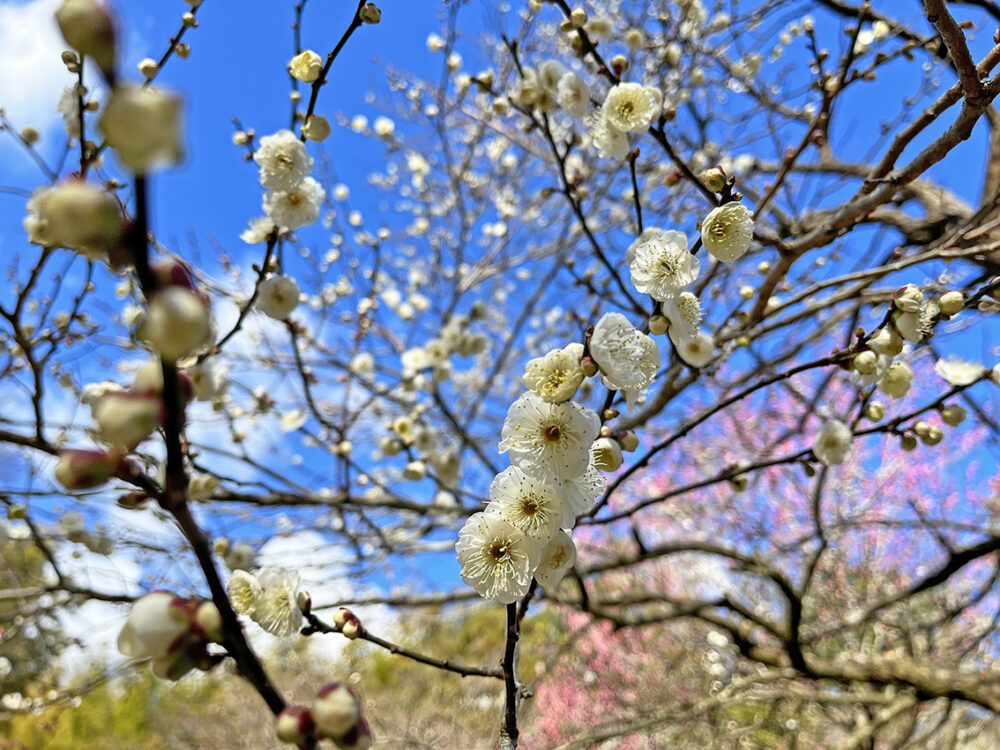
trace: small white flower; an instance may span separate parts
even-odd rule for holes
[[[555,487],[528,476],[515,466],[511,466],[496,476],[491,484],[489,492],[490,500],[486,512],[499,515],[543,546],[559,528],[564,515],[563,502]]]
[[[57,110],[63,117],[67,134],[71,138],[79,138],[80,134],[79,105],[79,100],[76,87],[68,87],[63,90],[57,106]]]
[[[895,292],[892,298],[894,306],[900,311],[908,313],[916,313],[921,311],[924,306],[924,296],[920,288],[914,284],[908,284]]]
[[[749,248],[753,238],[754,224],[751,212],[743,204],[731,202],[713,209],[702,222],[701,237],[706,250],[717,260],[723,262],[735,260],[743,255]]]
[[[637,330],[622,313],[612,312],[604,315],[595,327],[590,343],[590,353],[601,370],[604,379],[611,388],[622,390],[630,410],[642,393],[652,382],[660,366],[660,354],[656,343],[647,335]]]
[[[892,326],[887,326],[882,328],[870,339],[869,344],[872,350],[881,355],[892,357],[901,353],[904,345],[903,341],[899,333]]]
[[[260,169],[260,183],[263,187],[277,191],[291,191],[312,171],[314,161],[306,152],[304,145],[291,130],[284,129],[272,135],[261,138],[259,147],[253,157]]]
[[[256,576],[243,570],[235,570],[227,583],[227,593],[234,610],[239,614],[250,616],[254,615],[263,591],[262,587]]]
[[[319,54],[311,50],[305,50],[292,58],[288,65],[289,72],[292,77],[302,82],[311,83],[317,80],[322,72],[323,64],[323,60]]]
[[[202,401],[212,401],[224,397],[228,385],[226,368],[222,366],[212,357],[186,369],[186,373],[191,380],[194,392],[195,398]]]
[[[893,360],[890,356],[875,354],[874,352],[863,352],[855,358],[855,380],[862,385],[870,385],[877,382],[882,379],[892,364]],[[861,370],[856,366],[860,364]]]
[[[540,65],[537,72],[537,77],[539,85],[548,92],[553,95],[557,94],[560,82],[567,73],[565,66],[558,60],[554,59],[550,59]]]
[[[502,439],[499,445],[500,452],[510,451],[511,462],[526,474],[546,483],[568,479],[582,474],[587,468],[590,446],[600,430],[600,421],[595,411],[574,402],[550,404],[530,393],[525,393],[511,405],[502,429]]]
[[[577,477],[556,482],[555,486],[563,500],[564,515],[560,527],[565,528],[571,528],[575,525],[577,516],[590,511],[594,506],[595,499],[604,491],[604,479],[594,464],[593,452],[591,453],[589,463],[585,472]]]
[[[470,517],[460,531],[456,548],[462,579],[484,598],[506,604],[512,603],[524,595],[530,586],[533,573],[537,566],[541,551],[538,544],[502,517],[480,512]]]
[[[813,444],[812,450],[817,459],[827,466],[842,464],[851,452],[853,436],[851,429],[841,421],[835,419],[826,422],[820,427]]]
[[[914,379],[914,375],[908,364],[901,362],[894,362],[887,370],[878,383],[878,388],[884,393],[892,398],[902,398],[907,394],[912,386]]]
[[[629,150],[629,142],[625,133],[608,126],[603,112],[596,112],[587,117],[587,123],[590,139],[600,158],[620,160],[625,158]]]
[[[700,301],[697,296],[689,292],[683,292],[675,297],[664,302],[661,307],[663,313],[669,321],[670,325],[668,330],[673,330],[672,340],[685,341],[690,341],[698,335],[702,318],[700,306]]]
[[[930,331],[934,313],[929,305],[915,312],[895,311],[893,315],[893,321],[895,328],[904,339],[912,343],[919,343]]]
[[[552,592],[576,561],[576,549],[571,537],[566,531],[559,530],[543,550],[541,562],[533,575],[542,586]]]
[[[523,380],[525,386],[533,393],[549,403],[560,403],[573,397],[584,378],[584,374],[580,364],[584,349],[582,344],[574,343],[560,349],[552,350],[542,357],[534,358],[527,363]]]
[[[603,106],[603,111],[608,124],[620,132],[638,133],[646,130],[659,115],[662,107],[662,98],[657,89],[636,83],[628,82],[615,85],[608,93]]]
[[[285,320],[298,306],[300,299],[300,290],[296,281],[293,277],[285,275],[273,275],[263,280],[260,284],[258,290],[258,296],[255,304],[258,310],[271,317],[278,320]]]
[[[249,223],[249,228],[240,234],[240,239],[249,244],[258,244],[266,241],[275,228],[274,222],[267,216],[252,219]]]
[[[986,374],[986,368],[979,364],[967,362],[953,357],[945,359],[938,359],[935,365],[935,372],[950,384],[954,386],[962,386],[974,383]]]
[[[314,223],[319,217],[320,207],[325,198],[325,190],[314,178],[306,177],[302,182],[289,191],[279,192],[272,191],[265,194],[263,204],[264,211],[277,226],[291,230]]]
[[[672,326],[667,332],[676,348],[677,353],[684,362],[693,367],[698,368],[706,366],[714,358],[714,339],[706,333],[699,333],[694,338],[687,340],[675,338],[674,330]]]
[[[558,83],[556,98],[558,103],[569,116],[576,118],[582,118],[587,114],[590,100],[590,90],[586,82],[577,74],[570,72],[562,76]]]
[[[662,302],[675,296],[696,279],[700,270],[700,263],[695,255],[689,253],[686,235],[677,231],[669,230],[650,233],[647,238],[634,245],[634,254],[630,262],[631,279],[636,289],[642,293],[647,293],[655,299]]]
[[[262,590],[257,600],[257,604],[252,619],[268,632],[280,636],[287,636],[296,633],[301,627],[303,617],[298,602],[300,580],[297,573],[282,568],[263,568],[256,576]]]

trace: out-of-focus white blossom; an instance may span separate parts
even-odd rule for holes
[[[570,535],[565,531],[559,529],[542,551],[541,560],[534,574],[537,581],[550,592],[556,588],[561,580],[576,562],[576,548]]]
[[[830,466],[843,463],[851,452],[853,436],[851,429],[846,424],[839,420],[834,419],[823,423],[816,435],[812,448],[814,455],[825,465]]]

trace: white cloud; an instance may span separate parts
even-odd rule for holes
[[[29,124],[41,129],[48,129],[60,119],[55,107],[63,88],[72,83],[72,79],[61,60],[61,52],[67,47],[52,17],[61,0],[30,0],[26,2],[0,1],[0,105],[18,128]]]

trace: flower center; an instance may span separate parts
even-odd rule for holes
[[[539,513],[541,506],[537,499],[534,495],[530,495],[522,499],[521,509],[525,516],[533,517]]]
[[[489,549],[489,555],[495,563],[500,563],[509,559],[509,546],[506,540],[495,539]]]
[[[556,442],[560,441],[562,434],[560,426],[556,424],[552,424],[543,428],[542,434],[545,440],[549,442]]]

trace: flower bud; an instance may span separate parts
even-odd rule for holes
[[[721,192],[724,188],[726,184],[726,174],[720,165],[716,167],[706,170],[701,174],[701,180],[710,191],[717,192]]]
[[[868,342],[870,347],[878,354],[886,356],[897,356],[902,350],[903,346],[903,342],[902,338],[897,331],[891,327],[885,327],[876,332]]]
[[[97,0],[65,0],[55,13],[55,19],[66,42],[82,55],[90,55],[107,78],[113,78],[115,61],[115,30],[112,15],[104,3]]]
[[[156,168],[177,163],[182,158],[183,150],[181,144],[181,100],[177,97],[151,87],[119,86],[114,89],[97,125],[123,165],[136,174],[144,174]]]
[[[311,83],[317,80],[321,76],[323,65],[323,61],[319,54],[312,50],[306,49],[292,58],[288,65],[289,74],[295,79],[305,83]]]
[[[888,369],[885,374],[880,380],[877,388],[887,395],[893,398],[902,398],[907,394],[912,386],[914,379],[914,374],[907,364],[900,362],[894,362]]]
[[[593,457],[594,466],[600,470],[608,472],[617,470],[622,465],[623,461],[621,449],[617,441],[611,438],[603,437],[597,439],[593,444],[591,449]]]
[[[662,335],[666,333],[669,326],[669,323],[666,317],[662,315],[655,315],[650,318],[648,324],[650,334],[655,335]]]
[[[29,146],[33,145],[40,140],[40,133],[35,127],[29,126],[25,126],[20,132],[21,139]]]
[[[307,707],[298,705],[285,708],[277,717],[276,734],[279,740],[285,743],[299,745],[314,736],[315,730],[315,724]]]
[[[104,394],[93,407],[93,415],[102,439],[114,446],[130,451],[151,434],[162,421],[162,402],[159,397],[153,397],[126,391]]]
[[[934,446],[942,441],[944,434],[940,427],[933,425],[929,425],[927,430],[920,437],[923,443],[928,446]]]
[[[948,315],[954,315],[960,312],[964,307],[964,295],[958,291],[949,291],[941,296],[938,302],[941,313]]]
[[[682,181],[683,176],[680,172],[674,171],[667,174],[663,179],[663,185],[667,187],[672,187],[677,185]]]
[[[165,361],[172,362],[192,354],[207,344],[211,334],[211,314],[204,300],[196,293],[182,287],[171,286],[155,294],[150,303],[145,335],[153,349],[158,352]]]
[[[909,452],[915,450],[918,444],[917,439],[914,435],[907,433],[902,436],[900,444],[902,450]]]
[[[118,649],[123,655],[135,658],[160,658],[169,655],[181,639],[190,631],[190,620],[183,601],[170,592],[156,591],[142,597],[133,604],[117,642]]]
[[[373,736],[368,722],[362,717],[357,722],[353,728],[342,737],[334,741],[341,750],[367,750],[372,747],[373,741]]]
[[[635,432],[631,430],[628,430],[618,436],[618,442],[622,450],[629,452],[635,451],[639,445],[639,440]]]
[[[310,712],[320,734],[331,739],[339,739],[352,730],[358,722],[361,716],[360,702],[356,693],[351,687],[341,682],[333,682],[321,688],[311,706]]]
[[[875,372],[878,362],[878,356],[874,351],[867,350],[860,353],[854,358],[852,363],[854,370],[863,375],[871,374]]]
[[[575,28],[579,28],[584,26],[588,19],[587,11],[581,7],[576,7],[571,10],[569,18],[570,24]]]
[[[302,132],[308,140],[319,142],[323,141],[331,134],[331,127],[329,121],[325,116],[312,114],[303,126]]]
[[[37,222],[34,235],[47,246],[63,247],[74,250],[92,259],[97,259],[118,243],[121,233],[120,213],[114,200],[100,186],[80,180],[68,180],[57,184],[41,193],[37,193]]]
[[[214,603],[210,601],[206,601],[199,604],[195,612],[195,621],[197,625],[208,639],[213,642],[222,642],[224,637],[223,632],[221,615],[218,609]]]
[[[885,412],[883,404],[879,402],[873,402],[868,405],[865,412],[866,416],[870,421],[877,422],[883,418]]]
[[[348,621],[357,619],[352,611],[344,607],[340,607],[335,612],[333,616],[333,622],[338,628],[342,628]]]
[[[416,460],[408,463],[405,467],[403,473],[403,478],[413,481],[419,481],[425,478],[427,470],[424,461]]]
[[[381,10],[373,3],[366,3],[358,10],[358,16],[363,23],[375,25],[379,23],[381,19]]]
[[[961,406],[956,404],[952,404],[941,409],[941,417],[945,424],[954,427],[959,425],[966,419],[966,410]]]
[[[581,367],[586,377],[590,377],[594,375],[598,372],[598,367],[596,363],[590,356],[582,358],[581,363]]]
[[[143,58],[138,64],[137,67],[139,71],[145,78],[150,79],[154,78],[159,71],[159,66],[157,62],[151,58]]]
[[[58,462],[54,470],[55,479],[68,490],[79,490],[88,489],[101,485],[111,478],[119,462],[118,457],[103,451],[89,450],[67,450],[60,452]]]
[[[919,287],[913,284],[909,284],[893,293],[892,298],[894,306],[901,311],[909,313],[916,313],[920,312],[923,306],[923,294]]]
[[[195,27],[198,25],[195,17],[192,12],[187,12],[182,15],[182,21],[185,27]]]
[[[182,59],[186,59],[189,57],[191,49],[189,44],[182,42],[180,42],[174,45],[174,50],[178,56]]]
[[[359,620],[355,618],[345,622],[341,629],[342,634],[349,639],[354,640],[362,634],[362,627]]]
[[[628,60],[623,54],[616,54],[610,61],[611,66],[617,76],[621,76],[624,72],[628,70],[629,64]]]
[[[913,431],[918,437],[923,438],[929,433],[931,426],[929,423],[923,420],[919,420],[913,424]]]

